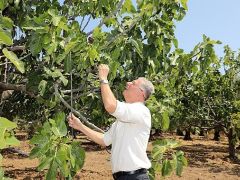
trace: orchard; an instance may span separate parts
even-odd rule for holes
[[[108,64],[110,69],[109,84],[117,99],[123,100],[122,93],[128,81],[132,81],[138,77],[145,77],[154,83],[155,93],[146,101],[146,105],[150,110],[152,117],[151,133],[147,153],[152,165],[148,172],[150,179],[162,179],[166,177],[175,179],[195,179],[183,171],[191,169],[198,171],[194,165],[196,159],[192,158],[200,148],[205,153],[210,149],[199,146],[203,141],[210,141],[217,146],[211,150],[215,159],[219,152],[224,152],[221,160],[223,165],[227,163],[234,169],[234,173],[224,178],[239,179],[240,165],[239,161],[240,115],[240,54],[232,50],[227,44],[224,48],[224,57],[219,57],[215,52],[214,46],[222,43],[218,40],[214,40],[204,35],[201,41],[188,53],[178,47],[178,40],[175,35],[176,22],[181,21],[188,11],[187,0],[79,0],[0,0],[0,7],[0,123],[0,179],[112,179],[110,166],[99,172],[94,176],[86,176],[87,167],[95,166],[99,163],[92,153],[103,152],[99,155],[108,164],[110,148],[106,149],[94,144],[89,143],[88,138],[68,126],[67,117],[70,112],[74,113],[83,123],[92,129],[102,133],[106,132],[115,119],[105,111],[102,100],[97,68],[101,64]],[[15,168],[10,169],[7,163],[11,158],[10,154],[21,161],[35,162],[31,168],[24,167],[24,163],[20,166],[27,175],[20,175]],[[99,23],[91,29],[87,28],[97,21]],[[207,139],[206,134],[212,135],[214,140]],[[91,161],[90,155],[98,162]],[[24,133],[24,138],[18,138]],[[191,145],[196,148],[188,149]]]

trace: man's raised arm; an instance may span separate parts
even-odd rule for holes
[[[111,114],[111,113],[115,112],[117,105],[117,101],[112,91],[109,86],[107,77],[109,72],[109,68],[108,65],[102,64],[98,66],[98,69],[99,77],[101,85],[101,93],[104,106],[107,112]]]

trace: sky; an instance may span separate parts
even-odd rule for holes
[[[229,45],[233,51],[237,51],[240,47],[240,0],[188,0],[188,10],[186,15],[182,21],[176,23],[176,29],[175,34],[179,42],[179,47],[183,49],[187,52],[191,51],[197,43],[202,41],[202,35],[204,34],[214,40],[220,40],[222,43],[222,45],[216,45],[215,49],[218,56],[223,56],[223,45]]]

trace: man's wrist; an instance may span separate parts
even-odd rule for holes
[[[100,79],[100,83],[103,84],[108,84],[109,83],[107,79]]]

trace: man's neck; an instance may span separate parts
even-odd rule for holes
[[[145,101],[143,100],[127,100],[124,102],[129,103],[143,103],[144,105]]]

